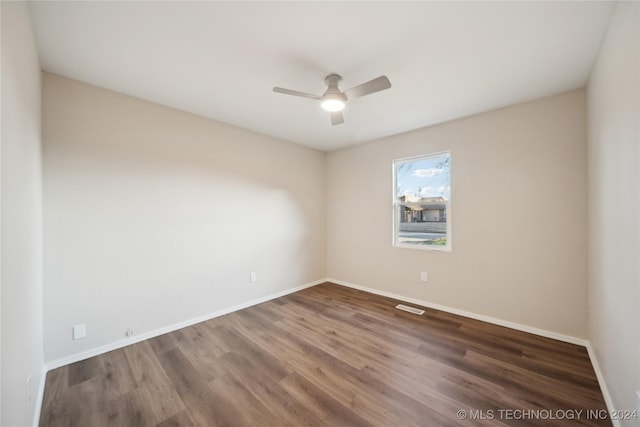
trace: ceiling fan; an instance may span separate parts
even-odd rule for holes
[[[328,87],[323,95],[316,95],[278,87],[273,88],[274,92],[303,97],[320,100],[322,108],[330,113],[331,121],[332,125],[338,125],[344,123],[344,119],[341,112],[345,108],[346,102],[354,99],[390,88],[391,84],[388,78],[384,75],[342,92],[337,85],[343,79],[338,74],[331,74],[325,77],[325,82]]]

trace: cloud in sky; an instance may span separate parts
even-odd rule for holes
[[[424,197],[432,197],[436,195],[433,188],[431,187],[421,187],[419,196]]]
[[[445,170],[441,168],[429,168],[427,169],[418,169],[413,172],[412,175],[421,178],[429,178],[441,173]]]

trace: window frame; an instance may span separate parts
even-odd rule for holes
[[[452,252],[452,211],[451,207],[452,193],[451,189],[452,177],[452,153],[450,149],[427,154],[396,159],[392,160],[392,246],[398,248],[424,250],[431,251]],[[403,163],[441,156],[446,154],[449,158],[449,198],[445,201],[446,233],[447,240],[446,245],[427,245],[406,243],[399,241],[400,216],[400,208],[403,204],[398,200],[397,187],[397,165]]]

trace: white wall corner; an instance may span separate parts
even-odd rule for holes
[[[33,427],[38,427],[39,425],[40,418],[44,395],[46,380],[47,373],[48,371],[46,365],[43,365],[40,375],[40,380],[38,386],[35,404],[34,418],[32,423]]]

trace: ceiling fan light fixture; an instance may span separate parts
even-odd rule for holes
[[[323,95],[317,95],[279,87],[274,87],[273,91],[279,93],[318,100],[322,108],[326,111],[330,112],[331,124],[335,126],[344,123],[344,119],[341,112],[346,107],[346,102],[364,96],[390,88],[391,84],[389,80],[386,76],[381,76],[352,88],[344,92],[339,89],[338,85],[341,80],[340,76],[336,74],[331,74],[325,77],[325,82],[327,89]]]
[[[345,103],[340,97],[336,95],[337,96],[329,96],[325,97],[321,103],[321,107],[325,110],[331,112],[337,112],[342,111],[345,107]]]

